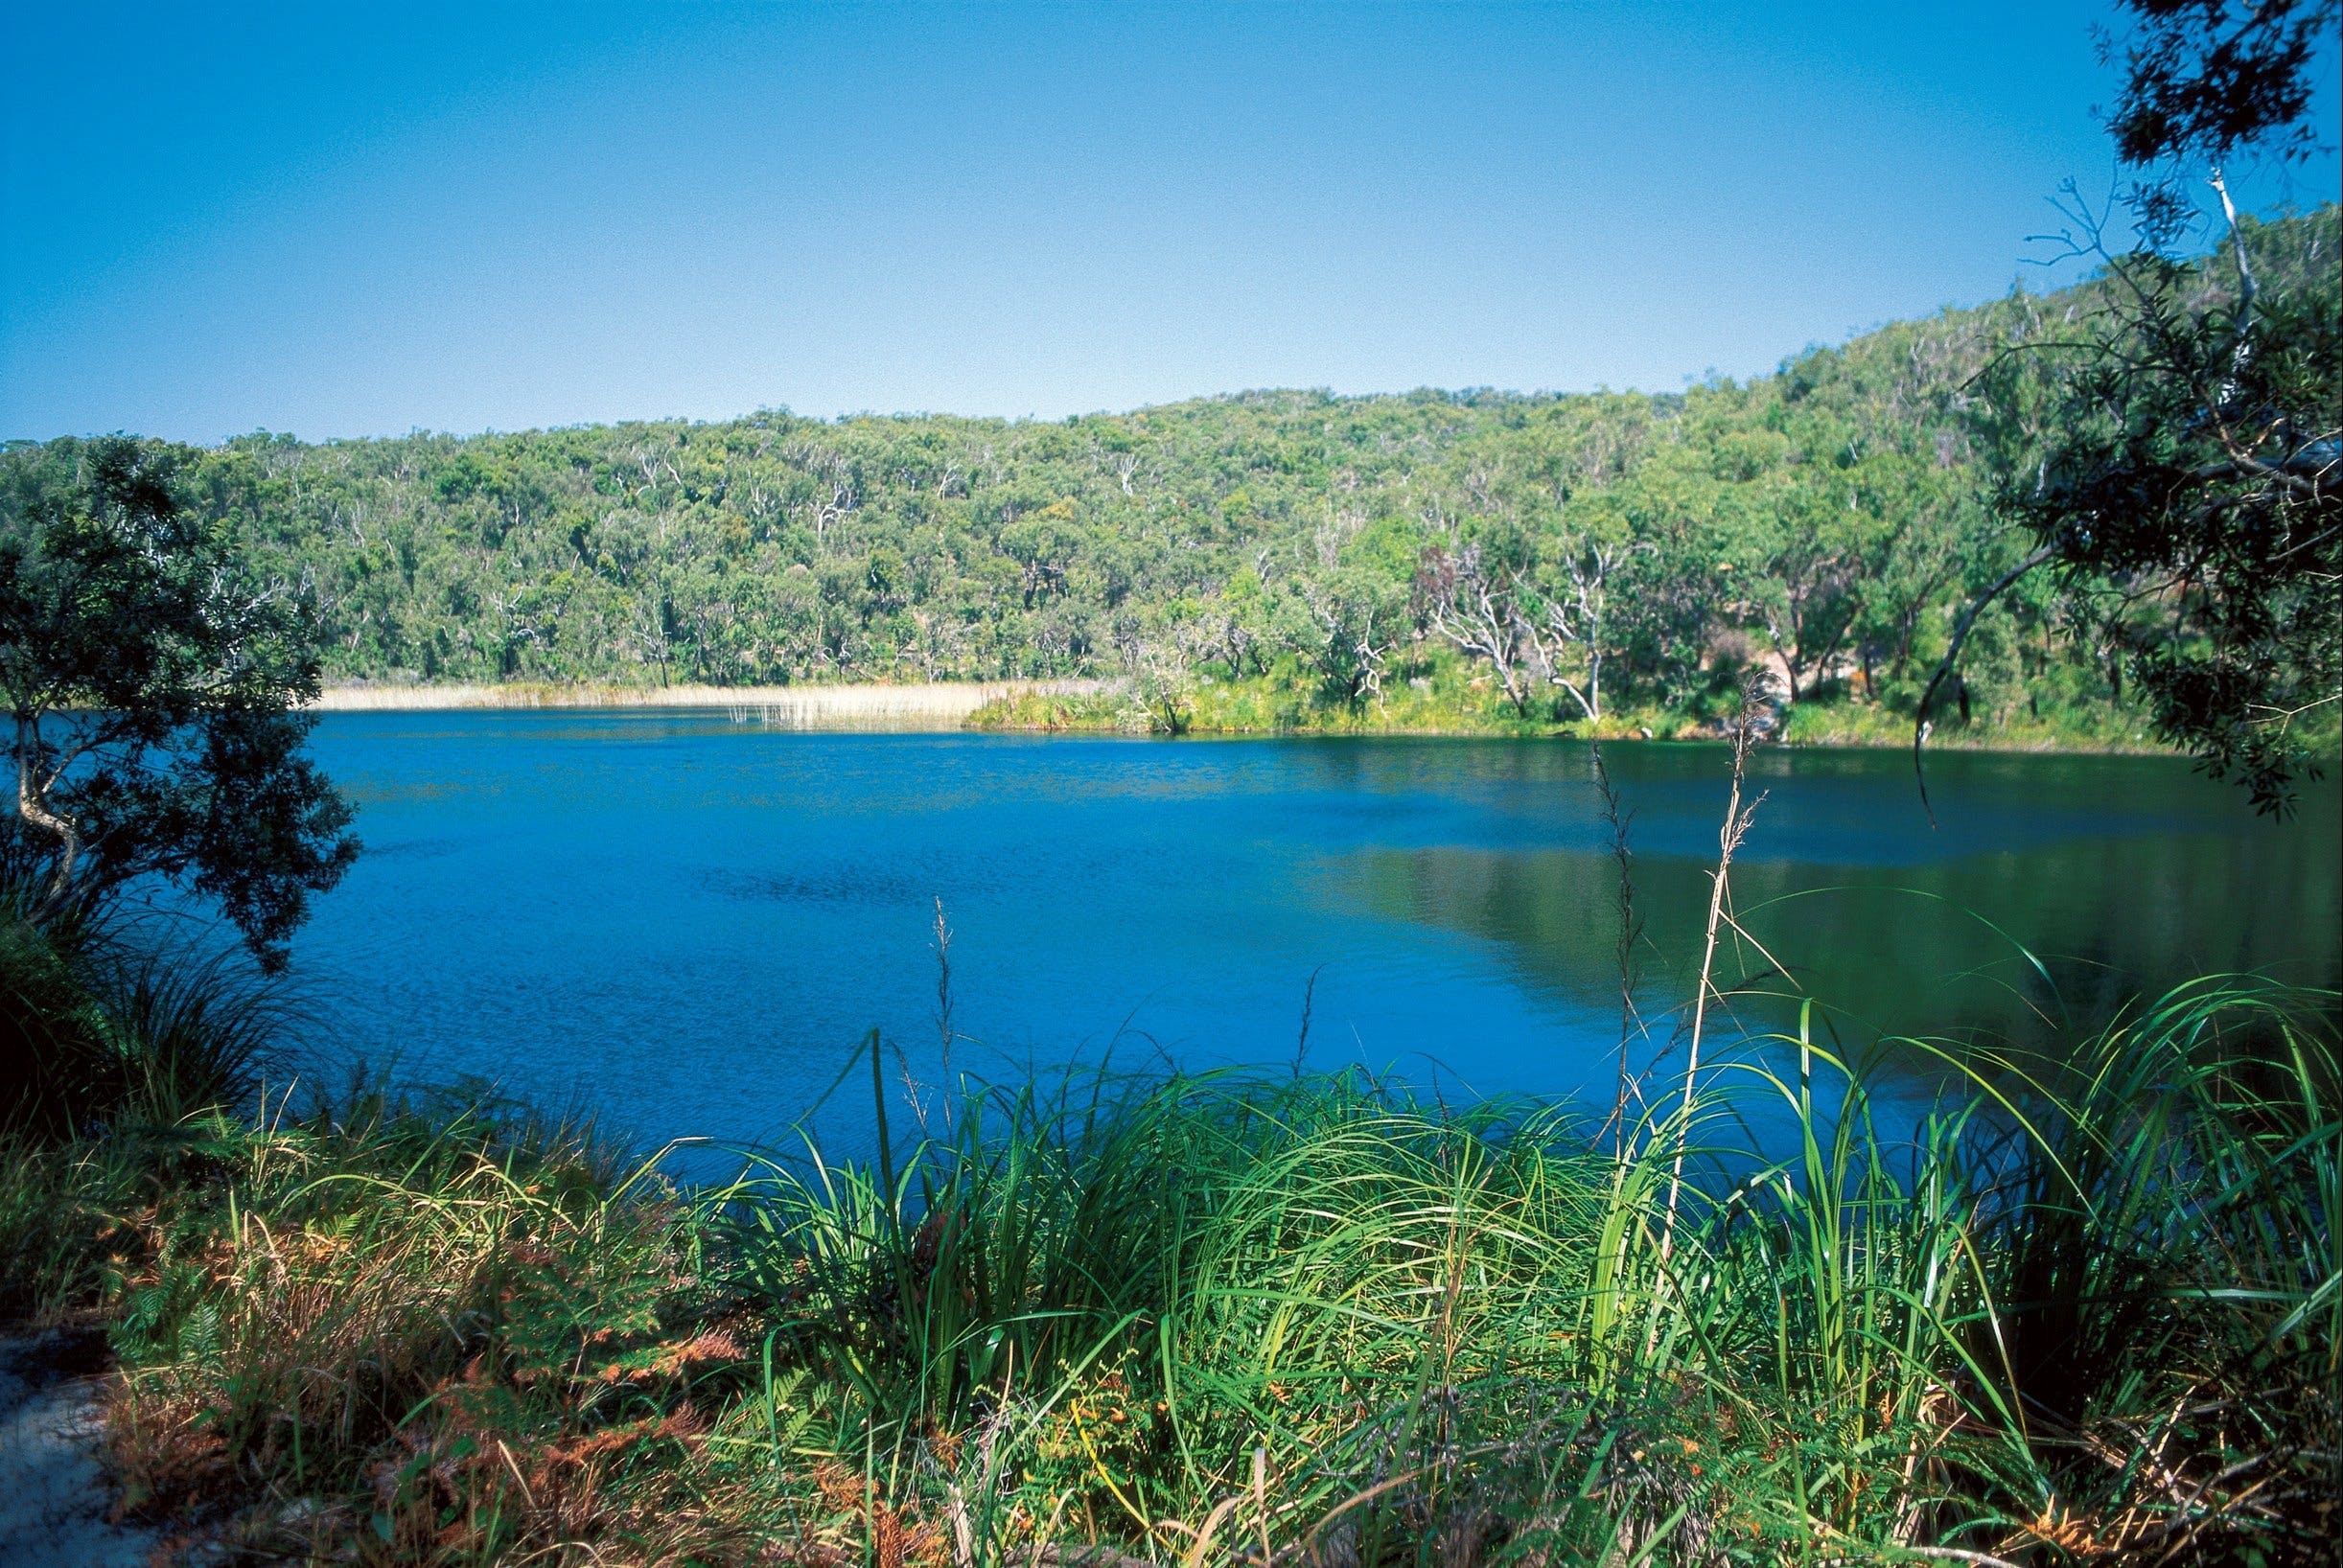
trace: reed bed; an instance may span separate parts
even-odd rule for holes
[[[698,685],[632,686],[538,683],[376,684],[331,687],[313,705],[321,711],[422,711],[476,708],[645,707],[720,709],[736,720],[801,729],[957,729],[984,706],[1033,698],[1080,697],[1102,684],[1092,680],[1013,680],[732,687]]]

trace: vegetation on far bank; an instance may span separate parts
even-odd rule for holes
[[[773,412],[715,425],[656,424],[309,444],[260,434],[184,457],[190,506],[226,531],[258,573],[316,590],[324,680],[745,685],[875,680],[1252,677],[1284,659],[1345,701],[1395,697],[1403,664],[1468,644],[1484,671],[1533,707],[1680,707],[1761,658],[1801,698],[1830,688],[1908,717],[1965,607],[2027,553],[2027,538],[1988,504],[1996,474],[2030,465],[2046,435],[2030,406],[1994,404],[1975,378],[2002,351],[2052,333],[2109,285],[1898,323],[1787,360],[1777,376],[1667,394],[1334,396],[1267,391],[1045,425],[928,416],[819,421]],[[2070,615],[2047,576],[2004,592],[1968,635],[1960,675],[1972,711],[1996,723],[2053,700],[2088,726],[2123,703],[2118,642]],[[2250,229],[2265,302],[2333,294],[2337,217],[2331,211]],[[0,493],[22,495],[77,456],[70,440],[0,453]]]
[[[1229,681],[1199,673],[1173,705],[1149,701],[1131,680],[828,684],[770,687],[626,687],[532,682],[427,686],[383,684],[328,688],[309,707],[317,712],[668,707],[719,709],[798,728],[917,727],[1079,734],[1232,735],[1427,735],[1619,741],[1726,739],[1731,723],[1722,704],[1617,705],[1593,722],[1548,703],[1525,717],[1453,656],[1429,649],[1403,688],[1365,704],[1334,701],[1288,669]],[[2109,707],[2029,712],[1931,727],[1931,749],[2164,753],[2172,750],[2135,710]],[[1906,717],[1842,694],[1781,706],[1771,714],[1771,739],[1788,746],[1910,748],[1913,732]],[[2334,758],[2343,746],[2325,723],[2305,748],[2315,757]]]
[[[352,683],[322,689],[309,706],[315,711],[419,711],[474,708],[716,708],[810,726],[864,727],[870,723],[898,719],[930,726],[956,726],[986,703],[1031,694],[1079,694],[1097,688],[1101,681],[967,681],[729,687],[688,686],[635,686],[518,681],[474,684]]]
[[[1399,666],[1403,680],[1371,702],[1356,704],[1333,699],[1291,665],[1233,680],[1199,673],[1171,698],[1129,681],[1103,683],[1088,691],[1021,693],[978,706],[965,720],[969,728],[1073,733],[1172,734],[1411,734],[1618,741],[1727,739],[1734,718],[1727,697],[1669,705],[1621,703],[1594,721],[1549,701],[1523,715],[1473,665],[1443,650],[1426,650],[1419,662]],[[2084,751],[2169,751],[2139,713],[2119,707],[2051,705],[1961,724],[1955,715],[1932,730],[1932,748]],[[1911,747],[1910,719],[1843,693],[1767,709],[1768,733],[1775,742],[1791,746]],[[2343,747],[2332,738],[2313,744],[2314,754],[2332,754]]]

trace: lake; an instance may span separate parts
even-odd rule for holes
[[[933,901],[949,920],[956,1066],[997,1076],[1065,1062],[1291,1063],[1308,1003],[1307,1061],[1393,1069],[1443,1093],[1595,1091],[1608,1103],[1619,1042],[1616,870],[1584,744],[1437,739],[1131,739],[790,732],[691,710],[336,713],[319,722],[313,749],[357,805],[367,853],[296,940],[293,971],[336,1047],[421,1081],[484,1077],[543,1105],[592,1110],[635,1139],[777,1140],[877,1026],[923,1082],[940,1078]],[[1840,1009],[1849,1033],[1982,1031],[2036,1038],[2058,1007],[2084,1021],[2199,973],[2257,967],[2324,986],[2340,981],[2336,791],[2312,785],[2296,820],[2278,826],[2172,758],[1937,753],[1929,768],[1940,826],[1928,826],[1903,752],[1768,749],[1754,756],[1752,788],[1767,792],[1732,884],[1744,923],[1804,990]],[[1688,998],[1729,758],[1723,747],[1642,743],[1605,751],[1633,820],[1641,1005],[1659,1019]],[[835,1111],[824,1136],[855,1137],[862,1100]],[[1916,1102],[1931,1082],[1914,1058],[1900,1080]],[[2020,942],[2042,960],[2057,994],[2019,956]],[[1751,1003],[1749,1027],[1780,1017]]]

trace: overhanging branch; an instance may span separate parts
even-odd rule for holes
[[[2049,544],[2038,547],[1986,588],[1960,616],[1944,656],[1923,690],[1915,711],[1913,754],[1920,799],[1932,829],[1937,825],[1928,797],[1922,762],[1922,749],[1928,728],[1928,713],[1937,689],[1952,668],[1979,615],[2004,591],[2036,567],[2052,560],[2056,551]]]

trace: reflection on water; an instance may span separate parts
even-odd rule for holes
[[[771,1138],[805,1107],[870,1026],[898,1042],[915,1077],[938,1074],[930,900],[942,897],[952,924],[959,1062],[1003,1072],[1071,1059],[1289,1062],[1305,987],[1317,973],[1309,1052],[1489,1089],[1562,1092],[1607,1081],[1617,1042],[1615,875],[1584,746],[1459,741],[1137,741],[784,733],[693,712],[571,712],[329,715],[316,733],[320,759],[360,803],[371,852],[299,939],[295,962],[354,1049],[425,1077],[483,1074],[543,1100],[582,1098],[645,1137]],[[1930,830],[1898,754],[1765,752],[1754,764],[1767,796],[1733,883],[1741,924],[1802,988],[1872,1029],[2028,1035],[2054,998],[2017,952],[2037,954],[2068,1008],[2095,1020],[2134,995],[2210,971],[2262,967],[2318,984],[2338,981],[2338,808],[2330,787],[2282,828],[2169,759],[1944,756],[1931,764],[1942,827]],[[1657,1012],[1686,996],[1725,789],[1721,749],[1643,744],[1608,754],[1633,818],[1643,997]],[[1735,972],[1767,966],[1745,946]]]
[[[1772,975],[1777,958],[1789,985],[1881,1030],[2031,1037],[2044,1012],[2103,1020],[2127,999],[2202,975],[2258,969],[2315,984],[2334,983],[2335,881],[2303,857],[2302,834],[2181,832],[2124,839],[2075,839],[1913,865],[1850,865],[1751,855],[1737,867],[1732,886],[1736,914],[1750,940],[1727,945],[1727,980]],[[1583,994],[1588,977],[1615,974],[1615,922],[1588,916],[1616,899],[1617,867],[1608,854],[1571,850],[1518,852],[1420,847],[1364,852],[1356,861],[1358,894],[1394,914],[1487,938],[1528,983],[1563,996]],[[1681,939],[1705,918],[1710,863],[1644,853],[1635,862],[1635,899],[1652,934],[1638,968],[1655,990],[1689,996],[1692,950]]]

